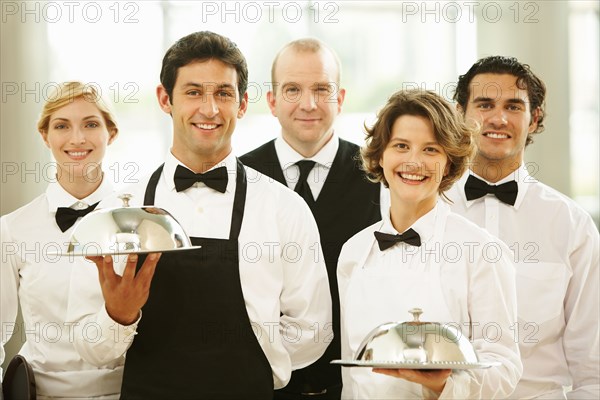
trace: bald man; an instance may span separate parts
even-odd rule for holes
[[[246,165],[251,167],[296,191],[309,205],[318,225],[322,248],[328,273],[333,305],[333,326],[329,328],[330,335],[318,339],[331,342],[324,355],[314,364],[294,371],[290,383],[282,389],[275,392],[275,399],[339,399],[341,394],[341,368],[330,364],[331,360],[340,358],[339,321],[339,301],[336,274],[337,260],[343,244],[356,233],[380,220],[381,186],[369,181],[359,165],[359,146],[337,137],[333,127],[336,118],[341,111],[346,91],[340,87],[340,62],[334,51],[317,39],[308,38],[293,41],[284,46],[276,56],[272,66],[272,90],[267,93],[268,104],[273,115],[278,118],[281,128],[281,136],[246,154],[239,159]]]

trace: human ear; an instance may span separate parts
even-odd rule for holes
[[[165,87],[162,84],[157,86],[156,93],[160,108],[167,114],[171,114],[171,102],[169,96]]]
[[[529,126],[528,131],[528,133],[531,133],[537,130],[538,126],[538,122],[540,118],[542,112],[540,107],[538,107],[533,111],[532,115],[532,119]]]
[[[118,129],[116,128],[110,128],[109,131],[109,136],[108,145],[112,144],[112,143],[116,138],[118,135]]]
[[[41,130],[39,131],[41,135],[45,145],[49,148],[51,148],[48,139],[48,134],[47,130]]]
[[[271,112],[273,116],[277,117],[276,112],[276,95],[275,91],[268,91],[267,94],[267,102]]]
[[[245,114],[247,110],[248,104],[248,94],[246,93],[245,92],[242,99],[241,99],[239,108],[237,113],[237,117],[238,119],[243,117]]]

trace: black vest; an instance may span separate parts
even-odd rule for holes
[[[341,351],[340,346],[339,297],[336,274],[338,258],[343,244],[355,234],[381,219],[380,206],[380,184],[369,181],[360,167],[359,154],[359,146],[339,138],[339,147],[323,187],[314,205],[311,209],[319,229],[322,247],[328,274],[333,306],[333,331],[334,337],[324,355],[315,363],[303,369],[294,371],[290,382],[285,389],[297,393],[322,389],[341,385],[341,367],[329,364],[332,359],[339,359]],[[273,140],[239,158],[244,164],[270,177],[287,186],[275,148]]]

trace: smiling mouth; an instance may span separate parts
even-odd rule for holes
[[[494,139],[508,139],[511,137],[507,134],[494,132],[487,132],[483,134],[483,136]]]
[[[83,158],[87,156],[91,151],[92,150],[86,150],[84,151],[66,151],[66,153],[69,157],[74,158]]]
[[[206,130],[212,130],[216,129],[221,125],[216,124],[202,123],[195,123],[191,125],[193,125],[197,128],[199,129]]]
[[[401,172],[397,174],[404,180],[406,181],[417,182],[421,182],[428,178],[427,177],[419,174],[406,173]]]

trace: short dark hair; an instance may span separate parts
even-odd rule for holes
[[[241,100],[246,92],[248,84],[248,70],[246,60],[236,44],[229,39],[221,35],[208,31],[202,31],[190,34],[180,39],[168,49],[163,59],[160,76],[160,80],[168,95],[172,104],[172,98],[173,90],[178,74],[178,69],[191,63],[197,61],[206,61],[212,59],[216,59],[235,68],[238,79],[238,90]]]
[[[488,73],[495,74],[509,74],[517,77],[517,88],[527,90],[530,104],[530,110],[532,121],[536,114],[538,118],[536,130],[527,135],[526,146],[534,141],[531,135],[541,133],[544,129],[545,105],[546,87],[543,81],[532,72],[529,65],[521,63],[514,57],[496,56],[489,56],[479,60],[463,75],[459,76],[457,86],[453,98],[462,108],[465,113],[470,95],[470,84],[472,80],[476,75]]]
[[[366,146],[361,149],[361,154],[363,169],[368,173],[369,179],[375,182],[383,182],[385,186],[389,187],[388,183],[385,178],[383,169],[380,164],[383,154],[391,139],[392,128],[397,119],[404,115],[424,117],[431,122],[436,140],[448,157],[449,170],[447,175],[443,177],[438,190],[440,194],[449,189],[462,175],[468,167],[468,163],[473,155],[475,150],[473,135],[477,128],[465,123],[461,115],[446,101],[436,93],[419,89],[397,91],[391,96],[384,107],[377,113],[377,120],[371,128],[365,126],[366,134]]]

